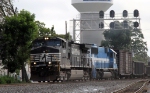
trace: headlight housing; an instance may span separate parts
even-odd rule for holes
[[[48,63],[51,64],[51,62]]]

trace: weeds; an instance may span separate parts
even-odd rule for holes
[[[0,76],[0,84],[7,84],[16,83],[20,83],[22,82],[18,80],[13,77],[7,76]]]

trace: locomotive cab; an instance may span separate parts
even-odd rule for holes
[[[33,41],[32,46],[32,48],[30,52],[30,56],[31,64],[30,62],[31,72],[31,80],[36,81],[46,81],[55,80],[59,75],[60,68],[61,54],[62,50],[66,48],[66,41],[64,39],[58,38],[49,38],[45,37],[47,38],[37,38],[37,39]]]

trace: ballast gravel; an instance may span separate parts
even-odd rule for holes
[[[24,84],[18,85],[20,84],[14,85],[16,84],[12,85],[0,85],[0,93],[110,93],[114,91],[124,87],[134,82],[139,81],[137,80],[102,80],[100,81],[94,81],[78,82],[80,81],[73,83],[61,83],[61,82],[56,84],[54,83],[55,84],[47,83],[40,83],[28,84]]]

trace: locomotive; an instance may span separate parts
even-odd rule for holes
[[[98,46],[95,44],[82,44],[76,43],[70,40],[66,41],[65,39],[58,37],[54,38],[46,37],[42,37],[34,40],[32,44],[32,48],[30,52],[30,63],[31,75],[30,79],[33,81],[37,81],[41,82],[41,81],[45,82],[46,81],[57,81],[62,80],[60,81],[74,80],[78,80],[99,79],[112,78],[116,79],[121,78],[145,77],[150,76],[150,64],[145,66],[144,62],[140,61],[133,61],[132,58],[132,54],[130,51],[126,50],[117,50],[105,47]]]
[[[117,64],[116,59],[116,55],[117,53],[112,49],[98,46],[95,44],[83,44],[75,43],[72,41],[66,41],[65,39],[58,37],[54,38],[46,37],[42,37],[34,40],[32,44],[32,48],[30,52],[30,61],[31,77],[30,79],[34,81],[40,81],[38,82],[45,81],[55,81],[60,80],[64,81],[69,80],[80,80],[95,79],[112,78],[116,78],[118,74]]]

